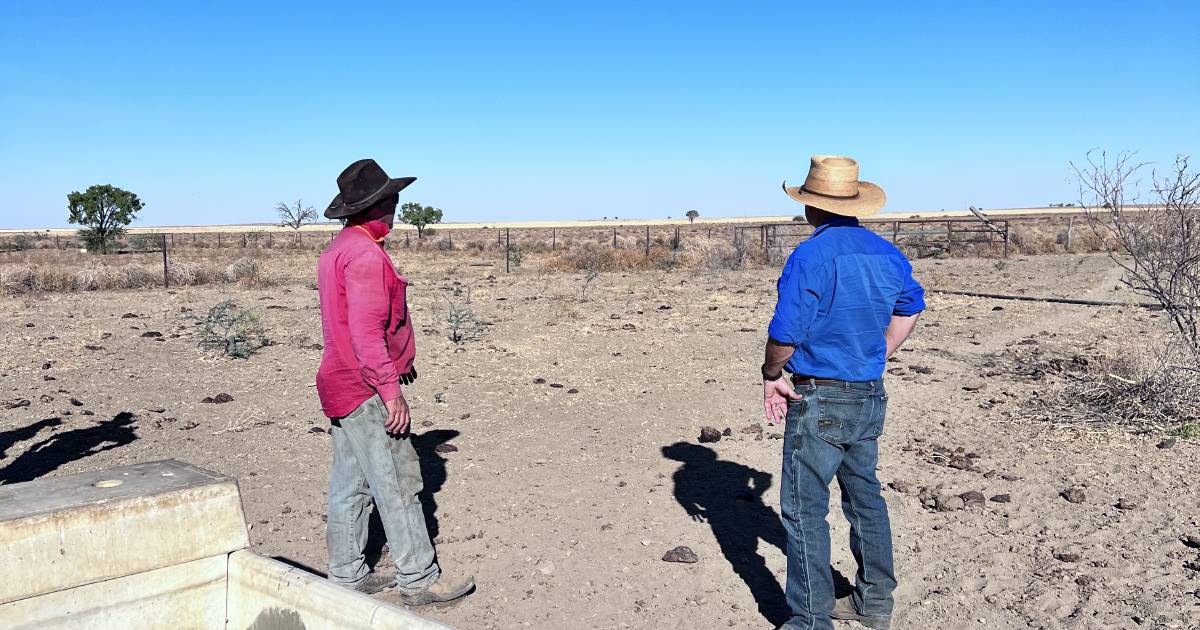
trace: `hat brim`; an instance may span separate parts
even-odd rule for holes
[[[858,195],[853,198],[843,199],[826,196],[805,191],[802,187],[788,187],[785,180],[783,184],[784,191],[797,202],[815,207],[837,215],[861,218],[874,215],[886,205],[886,195],[880,187],[870,182],[860,181]]]
[[[370,196],[352,204],[344,204],[340,192],[332,201],[324,212],[324,216],[329,219],[336,219],[350,216],[368,208],[381,199],[389,195],[397,193],[415,181],[416,177],[391,178],[388,183]]]

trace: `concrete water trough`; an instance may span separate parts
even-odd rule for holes
[[[311,573],[248,550],[248,532],[236,479],[173,460],[167,460],[0,487],[0,629],[135,629],[148,628],[262,630],[380,629],[445,630],[450,627],[421,617],[409,611],[335,585]]]

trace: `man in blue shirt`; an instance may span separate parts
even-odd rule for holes
[[[880,187],[858,179],[858,162],[842,156],[814,156],[804,186],[783,188],[805,206],[806,220],[817,229],[791,253],[778,282],[778,301],[769,329],[762,369],[765,416],[773,424],[785,419],[781,513],[788,536],[786,597],[792,616],[783,629],[832,630],[831,618],[855,620],[870,628],[886,630],[890,627],[895,581],[889,517],[875,470],[887,401],[882,379],[885,362],[910,335],[924,306],[922,287],[914,280],[910,263],[896,247],[858,223],[858,218],[875,214],[886,202]],[[841,490],[843,512],[850,524],[850,547],[858,566],[855,588],[849,596],[835,601],[827,520],[830,482],[836,477]],[[785,365],[792,381],[782,376]]]

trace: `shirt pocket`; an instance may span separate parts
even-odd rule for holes
[[[394,283],[391,288],[391,325],[388,330],[393,334],[397,332],[406,324],[408,319],[407,296],[408,280],[404,277],[396,274]]]

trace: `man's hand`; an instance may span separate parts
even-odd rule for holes
[[[782,377],[775,380],[764,380],[764,410],[767,421],[772,425],[780,423],[786,418],[788,402],[794,400],[803,400],[803,395],[796,393],[787,378]]]
[[[385,427],[388,433],[397,434],[402,434],[408,431],[410,423],[410,412],[408,404],[402,394],[394,400],[383,401],[387,411],[387,418],[385,422]]]

